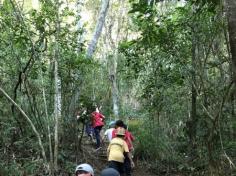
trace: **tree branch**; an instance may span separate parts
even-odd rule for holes
[[[45,162],[47,163],[47,161],[44,148],[42,144],[42,141],[40,135],[36,129],[32,121],[31,120],[21,108],[6,92],[0,87],[0,93],[1,91],[3,95],[17,108],[29,123],[33,131],[37,137],[39,145],[41,149],[42,155]]]

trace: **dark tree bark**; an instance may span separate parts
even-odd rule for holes
[[[191,118],[190,123],[191,123],[189,131],[191,133],[189,134],[190,140],[191,151],[192,158],[195,158],[196,156],[196,135],[197,113],[196,108],[197,110],[197,97],[196,84],[197,86],[196,79],[196,65],[197,43],[194,29],[193,28],[192,45],[192,82],[191,99]]]
[[[236,88],[236,1],[234,0],[225,0],[226,10],[227,14],[228,28],[229,40],[230,46],[230,50],[232,62],[232,67],[231,65],[232,73],[232,80],[234,84],[234,86],[233,90],[231,94],[232,110],[232,116],[233,118],[235,113],[234,110],[234,106],[236,91],[235,92]],[[234,138],[236,136],[235,129],[232,129],[233,134],[232,137]]]
[[[235,85],[236,83],[236,1],[234,0],[225,0],[226,4],[227,17],[228,23],[228,28],[230,44],[230,49],[231,53],[233,70],[234,74],[233,79]]]

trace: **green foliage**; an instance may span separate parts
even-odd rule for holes
[[[207,169],[213,166],[215,170],[222,169],[221,173],[227,171],[225,175],[231,174],[232,170],[227,163],[235,160],[235,102],[232,87],[227,94],[228,84],[232,75],[230,68],[226,22],[223,14],[221,1],[211,0],[190,0],[181,5],[177,2],[163,1],[130,0],[131,6],[128,17],[132,23],[127,28],[127,36],[125,40],[120,43],[119,50],[117,74],[119,93],[120,117],[129,124],[129,129],[136,136],[135,147],[135,154],[137,158],[145,162],[149,168],[158,173],[168,170],[184,172],[190,175],[195,172],[199,175],[210,175]],[[103,106],[102,111],[106,117],[111,118],[112,114],[111,85],[109,78],[109,63],[103,58],[98,58],[105,63],[85,58],[85,43],[78,44],[78,38],[84,34],[84,29],[77,30],[76,24],[81,17],[76,15],[66,4],[60,4],[60,13],[56,2],[41,0],[39,9],[21,9],[21,5],[13,1],[4,1],[0,8],[0,85],[28,115],[40,133],[47,157],[49,159],[48,126],[53,134],[54,123],[54,60],[57,55],[59,67],[58,71],[61,82],[62,108],[62,117],[60,121],[60,138],[59,164],[62,169],[69,171],[74,170],[75,152],[78,133],[78,127],[75,116],[75,111],[84,106],[91,112],[95,104]],[[0,175],[45,175],[45,164],[42,160],[37,140],[25,118],[0,94],[0,159]],[[196,108],[197,121],[191,121],[191,98],[193,86],[197,95]],[[92,4],[98,9],[98,2],[87,1],[89,8],[93,9]],[[43,95],[44,91],[46,95],[46,106],[49,118],[47,118]],[[196,130],[193,137],[189,134],[194,123]],[[109,55],[108,59],[115,56],[111,53],[104,53],[100,55]],[[118,11],[119,7],[116,2],[113,7]],[[60,15],[60,31],[57,25],[58,21]],[[195,159],[190,155],[195,151]],[[194,139],[194,143],[192,147],[190,141]]]
[[[75,89],[82,87],[81,83],[85,76],[89,75],[91,71],[97,64],[90,60],[84,58],[84,45],[78,46],[77,39],[84,31],[76,31],[75,20],[80,19],[74,17],[74,21],[67,21],[68,18],[75,15],[69,8],[64,6],[60,14],[61,25],[58,35],[58,41],[55,42],[57,26],[57,16],[58,10],[54,1],[40,1],[40,8],[36,10],[24,9],[20,9],[21,5],[14,1],[4,1],[0,8],[0,35],[1,39],[0,54],[0,66],[1,86],[28,115],[39,132],[49,160],[49,147],[47,125],[53,134],[54,119],[54,100],[53,79],[52,74],[54,69],[55,47],[58,46],[59,54],[59,75],[61,79],[63,100],[62,113],[66,114],[61,121],[67,124],[69,120],[71,123],[75,123],[68,114],[68,108]],[[1,148],[0,155],[2,160],[1,164],[2,168],[0,172],[5,173],[0,175],[43,175],[46,170],[45,165],[42,161],[38,142],[30,126],[25,119],[16,109],[12,107],[1,94],[1,100],[0,104],[1,114],[1,124],[0,128],[1,136]],[[46,106],[49,118],[47,120],[44,103],[43,90],[46,95]],[[68,134],[73,134],[75,128],[73,124],[69,124]],[[79,47],[80,53],[77,52]]]
[[[28,160],[26,159],[21,161],[21,164],[17,164],[17,162],[13,160],[7,164],[1,162],[0,165],[0,174],[3,175],[9,175],[13,176],[22,175],[27,175],[31,176],[36,175],[44,175],[43,161],[37,159],[35,160]]]
[[[168,149],[168,142],[167,138],[164,138],[164,135],[160,133],[161,130],[157,127],[150,129],[151,127],[151,125],[147,123],[148,124],[142,124],[142,128],[140,129],[140,125],[139,128],[140,130],[136,133],[134,132],[137,139],[135,151],[137,156],[141,158],[139,159],[150,160],[154,160],[159,159],[161,160],[166,157],[168,158],[168,155],[171,156]]]
[[[144,118],[138,119],[134,119],[129,121],[129,130],[134,134],[135,138],[135,143],[134,141],[135,149],[135,159],[144,161],[146,167],[154,172],[159,173],[164,172],[167,164],[170,169],[173,169],[181,166],[184,159],[184,153],[180,155],[180,151],[183,146],[180,141],[173,142],[171,138],[167,135],[165,130],[159,124],[154,122],[151,117],[147,118],[148,116],[152,116],[147,114]],[[179,149],[178,150],[177,145],[179,145]]]
[[[173,163],[177,163],[181,169],[194,172],[196,168],[203,169],[209,165],[219,160],[219,154],[222,149],[219,133],[226,135],[228,130],[223,130],[218,123],[229,129],[231,127],[224,125],[226,117],[232,121],[232,114],[228,114],[233,107],[226,103],[222,106],[229,107],[220,112],[221,117],[216,124],[220,103],[225,95],[227,86],[222,85],[222,81],[226,83],[229,82],[229,63],[223,59],[228,57],[226,50],[226,46],[222,40],[224,40],[225,22],[222,16],[221,3],[214,1],[189,1],[181,5],[176,4],[167,6],[172,3],[165,2],[166,8],[162,7],[162,2],[150,3],[132,1],[132,9],[129,13],[133,19],[133,25],[138,27],[136,39],[130,41],[128,40],[120,44],[119,51],[125,55],[125,71],[128,80],[136,82],[136,96],[142,103],[142,107],[146,110],[153,113],[153,117],[150,123],[158,124],[153,128],[167,129],[160,132],[160,137],[168,141],[175,141],[172,146],[176,152],[172,153],[173,159]],[[188,124],[191,118],[190,114],[191,110],[191,87],[194,82],[197,93],[197,120],[190,124],[196,124],[196,134],[195,132],[197,158],[191,162],[183,160],[185,154],[190,155],[186,158],[191,158],[191,149],[190,142],[191,138]],[[154,156],[151,160],[156,167],[155,157],[161,158],[162,163],[169,160],[167,155],[162,158],[158,154],[158,150],[162,151],[164,148],[168,148],[170,142],[162,147],[156,144],[159,147],[157,151],[149,149],[152,146],[147,142],[159,139],[152,139],[151,133],[145,132],[138,128],[144,135],[141,141],[146,141],[142,147],[143,155],[149,157]],[[149,156],[145,152],[147,150],[154,155]],[[163,144],[163,139],[158,142]],[[232,140],[226,137],[228,142]],[[195,79],[192,78],[195,73]],[[186,149],[183,152],[181,148]],[[193,51],[194,47],[198,48]],[[181,138],[181,142],[177,140]],[[148,147],[145,148],[146,143]]]
[[[222,1],[216,0],[190,0],[190,3],[193,5],[197,5],[199,10],[201,10],[205,8],[209,9],[208,10],[208,11],[215,12],[219,5],[221,5]]]

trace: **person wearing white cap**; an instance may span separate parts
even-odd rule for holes
[[[111,121],[109,124],[109,129],[108,129],[105,131],[103,141],[106,136],[107,136],[107,138],[109,142],[112,140],[112,133],[115,128],[115,122],[117,121]]]
[[[94,176],[94,171],[91,165],[90,165],[86,163],[82,164],[81,164],[76,167],[75,174],[77,176]]]

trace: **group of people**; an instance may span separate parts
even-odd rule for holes
[[[134,139],[133,135],[127,130],[127,126],[124,124],[122,120],[119,120],[115,122],[111,122],[109,125],[109,129],[104,132],[108,139],[109,143],[109,145],[107,149],[108,162],[108,166],[107,168],[102,170],[100,176],[121,176],[125,174],[127,176],[131,176],[131,168],[135,167],[133,160],[132,161],[131,151],[133,150],[133,146],[132,142]],[[85,164],[81,164],[76,167],[75,175],[78,176],[94,176],[94,171],[91,165],[84,163]]]
[[[109,123],[109,129],[106,130],[104,136],[107,136],[109,143],[107,150],[108,164],[108,168],[111,168],[109,169],[104,171],[105,173],[109,171],[114,170],[120,174],[118,175],[122,175],[124,174],[127,176],[131,176],[131,170],[135,165],[132,159],[132,157],[131,153],[133,150],[133,142],[134,138],[132,134],[127,130],[127,127],[122,120],[116,120],[118,121],[113,121]],[[101,113],[99,111],[99,107],[98,109],[97,106],[95,111],[91,113],[91,120],[92,130],[94,131],[86,131],[89,136],[91,136],[93,132],[96,139],[96,147],[95,151],[99,150],[101,147],[101,136],[100,134],[101,130],[105,124],[104,122],[105,116]],[[78,171],[82,173],[83,170]],[[85,124],[89,126],[89,123]],[[81,175],[84,176],[89,176],[87,175]]]
[[[108,167],[116,169],[120,174],[124,174],[127,176],[131,176],[131,170],[135,165],[132,159],[132,157],[131,153],[134,149],[133,148],[133,142],[134,138],[132,134],[127,130],[127,127],[122,120],[117,120],[114,124],[110,124],[110,128],[104,133],[107,135],[109,142],[110,140],[109,145],[107,150],[108,160]]]

